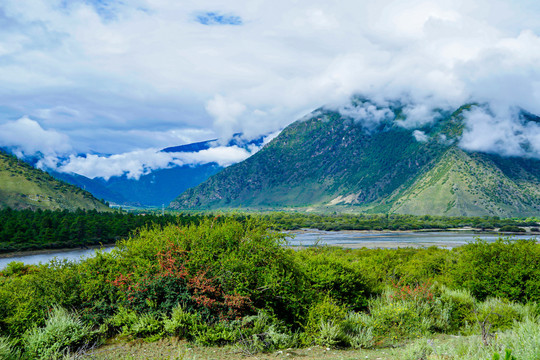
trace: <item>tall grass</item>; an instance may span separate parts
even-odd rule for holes
[[[83,324],[77,315],[70,313],[66,310],[59,307],[54,307],[43,328],[36,327],[27,332],[23,337],[24,345],[27,357],[33,359],[59,359],[63,357],[71,351],[75,351],[80,348],[85,346],[94,339],[95,334],[88,325]]]

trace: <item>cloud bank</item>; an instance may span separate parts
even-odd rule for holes
[[[0,124],[0,147],[8,148],[19,157],[35,155],[39,153],[46,156],[52,156],[65,154],[72,150],[69,139],[66,135],[60,133],[54,130],[45,130],[38,122],[27,117],[23,117],[17,120]]]
[[[518,109],[505,109],[494,112],[482,107],[475,107],[466,115],[466,122],[467,126],[460,141],[459,146],[467,150],[499,154],[505,156],[530,157],[540,159],[540,122],[525,120]]]
[[[283,0],[250,2],[231,0],[225,3],[212,0],[192,2],[137,0],[126,2],[39,0],[30,1],[4,0],[0,5],[0,80],[0,126],[8,125],[18,118],[32,119],[48,132],[51,142],[39,146],[50,152],[65,153],[69,144],[73,153],[127,154],[145,149],[156,149],[215,138],[226,138],[239,131],[250,139],[278,130],[323,104],[343,104],[353,93],[361,93],[379,103],[389,99],[405,99],[418,107],[409,108],[409,129],[430,121],[429,109],[436,107],[456,107],[470,101],[490,104],[496,114],[492,121],[474,113],[463,143],[472,148],[485,148],[485,143],[475,138],[488,123],[499,129],[513,129],[511,138],[491,139],[503,154],[516,154],[520,126],[532,134],[536,134],[536,125],[518,125],[512,117],[503,116],[516,106],[540,115],[540,4],[526,0],[419,1],[415,0],[344,0],[336,4],[321,0],[298,0],[293,3]],[[24,139],[14,137],[3,141],[21,149],[29,146]],[[375,122],[378,115],[366,109]],[[526,138],[534,149],[533,135]]]
[[[205,164],[208,163],[216,163],[220,166],[224,167],[244,160],[259,149],[254,149],[248,150],[235,146],[225,147],[224,145],[196,152],[181,152],[177,153],[163,152],[156,149],[149,149],[134,151],[126,153],[108,156],[91,155],[83,156],[77,156],[71,155],[65,163],[58,166],[57,171],[79,174],[91,178],[101,177],[106,180],[114,176],[125,176],[130,179],[138,179],[143,175],[149,174],[153,170],[169,168],[176,166]]]

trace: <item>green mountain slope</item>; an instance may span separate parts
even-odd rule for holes
[[[392,104],[384,111],[368,101],[356,99],[355,107],[369,118],[359,121],[331,110],[317,110],[310,117],[292,124],[260,151],[246,160],[223,170],[198,186],[185,192],[169,205],[174,209],[252,208],[256,209],[295,208],[329,210],[354,210],[358,211],[453,215],[499,215],[506,216],[539,215],[540,161],[527,159],[506,159],[491,155],[467,153],[459,149],[455,144],[464,129],[463,113],[473,105],[464,106],[451,113],[435,111],[432,115],[439,120],[421,127],[423,138],[417,141],[418,133],[400,125],[406,119],[399,104]]]
[[[0,151],[0,208],[10,207],[16,209],[59,209],[76,210],[77,208],[86,209],[95,209],[101,211],[105,211],[109,210],[108,206],[102,203],[87,192],[79,188],[57,180],[43,171],[36,169],[12,156]]]
[[[506,217],[517,216],[526,216],[540,213],[540,184],[536,175],[528,173],[524,167],[520,167],[521,171],[526,171],[518,177],[510,177],[502,171],[494,160],[495,156],[489,156],[485,154],[467,153],[453,145],[430,170],[418,178],[392,205],[391,212],[422,215],[432,213],[451,216],[466,215],[474,216],[483,215],[490,215]],[[505,161],[499,157],[498,161]]]

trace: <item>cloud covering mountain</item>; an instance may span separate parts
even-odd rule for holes
[[[540,114],[540,4],[533,1],[412,1],[341,1],[337,3],[319,0],[245,2],[236,0],[221,2],[210,0],[192,2],[137,0],[127,2],[96,0],[35,0],[31,1],[5,0],[0,5],[0,80],[0,145],[35,153],[73,156],[71,168],[112,177],[113,167],[141,154],[153,154],[146,165],[170,163],[148,150],[216,138],[226,138],[240,132],[247,138],[254,138],[280,129],[322,104],[341,106],[352,94],[360,93],[381,103],[388,99],[398,99],[411,104],[409,119],[417,119],[404,125],[412,128],[432,119],[426,111],[436,107],[455,107],[471,101],[489,104],[489,112],[471,112],[462,145],[477,150],[486,149],[508,155],[524,151],[537,156],[539,124],[516,119],[514,108],[522,108]],[[106,161],[94,161],[94,155],[87,155],[84,161],[74,154],[111,154]],[[18,135],[26,126],[30,134],[45,133],[34,141]],[[238,153],[230,149],[227,156],[230,163],[238,160]],[[485,127],[495,128],[495,132],[486,134]]]

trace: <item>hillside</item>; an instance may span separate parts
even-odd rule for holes
[[[440,119],[421,128],[427,139],[419,141],[415,138],[413,130],[399,125],[405,119],[401,104],[391,104],[384,119],[355,119],[332,110],[319,109],[306,119],[299,120],[289,126],[262,150],[246,160],[223,170],[198,186],[183,193],[169,206],[174,209],[248,208],[253,209],[298,208],[306,210],[388,212],[443,215],[482,215],[519,216],[538,215],[540,211],[540,161],[528,159],[506,159],[493,155],[466,153],[455,145],[464,128],[463,112],[475,105],[466,105],[451,113],[436,111],[432,114]],[[371,113],[384,112],[367,100],[356,100],[355,109],[371,109]]]
[[[497,162],[505,162],[503,158],[476,153],[467,153],[452,145],[437,164],[425,174],[415,181],[392,205],[391,212],[421,215],[430,213],[443,214],[452,216],[465,215],[495,215],[499,216],[530,215],[540,213],[540,189],[538,171],[540,167],[536,167],[536,174],[528,172],[524,166],[520,170],[526,172],[517,178],[503,171],[505,167],[499,167]]]
[[[109,208],[86,191],[74,186],[55,179],[47,173],[37,169],[13,156],[0,151],[0,208],[10,207],[16,209],[48,209],[52,210],[57,209],[75,210],[78,208],[92,210],[107,211]]]

